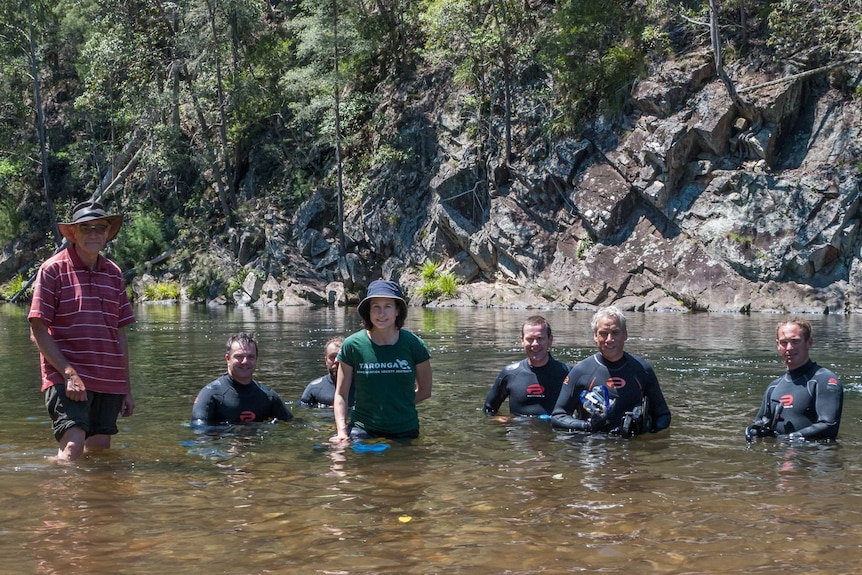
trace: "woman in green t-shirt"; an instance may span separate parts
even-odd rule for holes
[[[431,396],[432,384],[432,370],[428,348],[421,339],[403,327],[407,312],[407,307],[398,284],[392,281],[376,280],[369,285],[366,297],[359,303],[358,310],[365,328],[345,338],[338,356],[339,365],[333,408],[337,431],[333,441],[339,443],[353,439],[370,438],[409,439],[419,436],[419,419],[415,405]],[[348,416],[347,399],[352,386],[355,386],[354,405]]]

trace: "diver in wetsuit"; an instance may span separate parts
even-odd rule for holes
[[[292,414],[275,391],[252,378],[257,360],[257,344],[252,334],[239,333],[228,338],[226,358],[227,372],[201,389],[195,400],[192,411],[191,422],[193,426],[216,426],[277,420],[286,421],[292,419]]]
[[[658,432],[670,426],[671,414],[654,371],[646,360],[623,350],[627,335],[625,315],[617,308],[610,306],[598,310],[592,319],[591,326],[599,352],[579,362],[569,373],[551,417],[552,428],[565,431],[604,432],[630,437],[645,432]]]
[[[812,362],[809,355],[813,342],[811,323],[798,317],[779,323],[776,329],[776,346],[784,361],[787,372],[769,384],[763,397],[760,408],[753,423],[746,429],[746,438],[750,441],[755,437],[777,436],[791,440],[826,440],[835,439],[838,433],[843,405],[843,386],[835,373]]]
[[[307,384],[300,398],[300,406],[314,408],[332,408],[336,391],[336,383],[339,364],[337,357],[343,342],[343,337],[334,337],[326,342],[324,348],[324,362],[327,370],[327,374],[313,380]],[[352,388],[348,400],[348,406],[352,406],[354,402],[354,388]]]
[[[555,404],[561,388],[563,380],[568,372],[568,367],[551,356],[550,351],[553,342],[552,329],[544,317],[536,315],[527,318],[522,326],[520,341],[526,353],[526,358],[518,362],[506,366],[500,371],[487,396],[484,405],[485,414],[495,415],[507,397],[509,401],[509,410],[512,415],[541,416],[550,414]]]

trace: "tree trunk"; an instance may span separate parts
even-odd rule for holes
[[[337,192],[339,248],[339,256],[343,258],[346,253],[346,246],[344,230],[343,179],[343,168],[341,154],[340,107],[339,51],[338,32],[338,2],[333,0],[332,4],[333,24],[334,64],[334,95],[335,143],[335,151],[337,170]]]
[[[216,8],[214,1],[206,0],[210,13],[210,21],[213,40],[213,50],[216,68],[216,84],[219,118],[219,138],[221,150],[215,161],[221,162],[224,179],[226,183],[231,182],[231,162],[228,152],[228,142],[226,134],[227,116],[224,89],[224,83],[222,75],[221,58],[219,48],[219,40],[216,22]],[[228,205],[231,212],[236,205],[236,190],[224,184],[220,188],[227,194],[222,203]]]
[[[724,69],[723,65],[722,48],[722,43],[718,19],[718,8],[716,0],[710,0],[710,33],[711,43],[714,54],[716,73],[724,84],[728,92],[730,99],[737,108],[738,114],[752,122],[752,126],[749,130],[753,133],[759,131],[762,121],[762,117],[760,111],[752,104],[739,95],[733,82]]]
[[[34,36],[32,2],[28,0],[26,5],[28,18],[28,46],[34,92],[34,103],[36,118],[36,131],[40,149],[41,169],[45,195],[46,207],[55,243],[59,245],[62,239],[57,223],[56,213],[51,189],[48,159],[48,146],[45,131],[44,111],[42,107],[39,69]]]

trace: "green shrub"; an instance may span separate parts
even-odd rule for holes
[[[632,8],[631,3],[619,1],[597,2],[590,0],[563,0],[556,4],[556,9],[545,30],[537,40],[538,58],[548,68],[555,78],[553,90],[556,104],[553,112],[547,120],[545,131],[550,134],[562,134],[576,130],[583,121],[599,113],[619,111],[624,103],[631,84],[645,69],[644,39],[655,39],[652,33],[644,35],[644,16],[642,7]]]
[[[420,272],[423,282],[416,290],[417,294],[421,296],[424,304],[441,295],[448,297],[453,297],[457,292],[457,287],[458,283],[457,278],[452,272],[441,272],[439,263],[429,260],[420,266]]]
[[[147,285],[144,290],[143,299],[150,301],[175,300],[180,298],[180,285],[178,281],[160,281]]]
[[[579,259],[583,259],[586,253],[592,248],[594,244],[591,238],[587,238],[579,240],[576,254]]]
[[[24,279],[22,275],[18,274],[9,281],[1,285],[0,286],[0,299],[10,301],[14,296],[20,292],[24,284]]]
[[[204,301],[208,298],[209,292],[209,287],[205,282],[199,281],[187,285],[186,290],[187,298],[191,301]]]
[[[248,276],[252,271],[246,268],[242,268],[237,271],[235,276],[229,279],[227,283],[225,284],[224,295],[229,298],[236,292],[242,289],[242,286]]]
[[[154,213],[143,213],[139,212],[131,215],[121,229],[112,247],[111,258],[123,269],[132,269],[154,258],[166,250],[167,246],[161,221],[161,216]]]
[[[416,291],[422,298],[423,304],[429,302],[440,295],[440,290],[436,282],[432,281],[430,282],[426,282],[422,284],[418,287]]]
[[[439,264],[431,260],[428,260],[420,266],[420,272],[422,279],[428,282],[433,280],[436,276],[439,268]]]
[[[458,286],[458,281],[456,276],[450,271],[441,273],[438,277],[438,284],[441,294],[447,297],[454,297],[457,292]]]
[[[4,198],[0,200],[0,246],[5,245],[21,235],[25,228],[25,223],[18,212],[14,201],[10,198]]]

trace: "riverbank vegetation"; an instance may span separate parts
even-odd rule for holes
[[[468,119],[465,137],[473,142],[482,166],[523,161],[524,142],[540,136],[551,139],[577,133],[587,121],[624,111],[632,83],[646,74],[651,62],[676,56],[707,39],[710,5],[718,11],[727,59],[757,48],[767,57],[829,64],[850,57],[860,49],[860,13],[858,0],[712,2],[543,0],[377,0],[173,0],[0,0],[0,246],[20,254],[0,270],[0,283],[29,275],[60,241],[55,225],[69,216],[73,205],[94,195],[128,218],[110,253],[125,270],[168,263],[187,272],[193,257],[217,244],[243,264],[239,242],[232,243],[230,231],[273,218],[290,219],[314,191],[321,194],[327,207],[320,226],[338,230],[345,250],[344,211],[370,200],[380,202],[412,190],[376,190],[367,175],[410,164],[415,153],[401,126],[412,104],[432,94],[460,93],[459,114]],[[208,271],[194,288],[203,294],[214,284],[236,286],[235,271]],[[477,174],[487,184],[495,177],[490,172]]]

